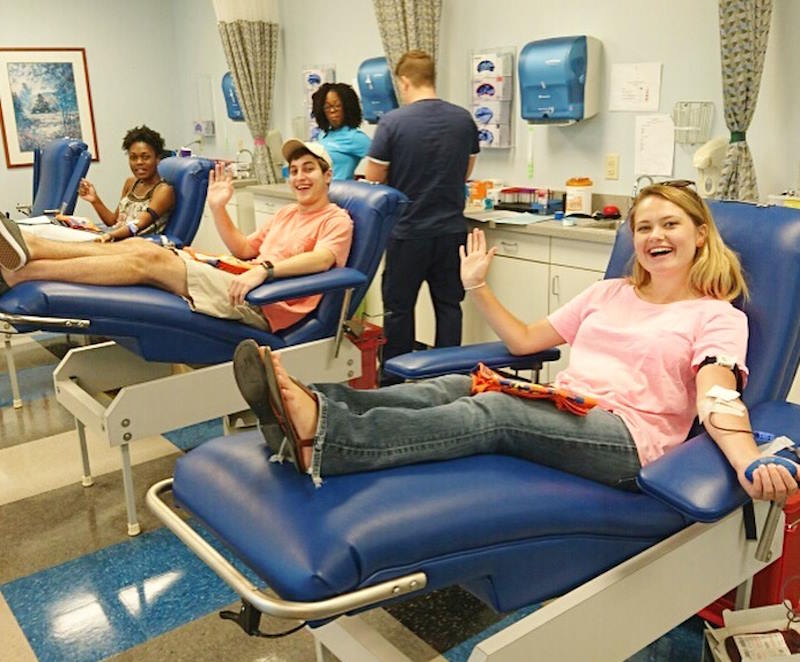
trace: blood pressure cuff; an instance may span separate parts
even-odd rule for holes
[[[742,391],[744,386],[744,382],[741,370],[735,362],[719,358],[715,356],[708,356],[698,365],[698,370],[706,365],[715,364],[731,369],[735,377],[736,383],[736,389],[740,394]]]

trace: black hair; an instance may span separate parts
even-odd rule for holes
[[[143,142],[152,147],[159,159],[164,153],[164,138],[157,132],[144,125],[140,127],[134,127],[127,132],[123,138],[122,147],[123,151],[128,151],[134,142]]]
[[[327,94],[331,91],[337,94],[341,102],[343,111],[343,124],[352,128],[358,128],[362,122],[362,112],[358,97],[351,85],[343,83],[323,83],[312,96],[312,113],[319,128],[326,133],[331,130],[331,126],[325,115],[324,107]]]
[[[304,146],[300,146],[291,152],[286,162],[290,165],[294,161],[306,155],[310,155],[317,160],[321,168],[323,174],[329,170],[330,168],[329,164],[322,158],[313,153],[313,152]]]

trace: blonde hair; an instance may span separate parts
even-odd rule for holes
[[[402,76],[407,78],[413,87],[431,86],[435,86],[435,65],[431,56],[426,52],[419,50],[410,50],[403,55],[398,62],[395,68],[395,74],[398,78]]]
[[[635,230],[636,211],[640,203],[646,198],[655,196],[671,202],[681,208],[689,217],[697,228],[706,227],[706,236],[701,247],[696,250],[694,261],[689,274],[689,280],[692,287],[702,295],[728,301],[732,301],[741,295],[747,300],[749,294],[738,257],[735,252],[726,246],[717,228],[710,211],[704,200],[693,190],[687,186],[679,186],[664,184],[654,184],[643,189],[636,198],[631,209],[629,220],[631,232]],[[650,274],[634,259],[630,281],[635,287],[641,288],[650,282]]]

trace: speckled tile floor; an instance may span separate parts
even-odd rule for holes
[[[120,476],[109,464],[88,490],[77,484],[74,463],[77,446],[63,441],[74,423],[53,398],[51,374],[56,361],[67,349],[62,337],[42,336],[37,344],[26,339],[15,352],[25,404],[22,411],[12,409],[5,363],[0,363],[0,494],[12,495],[0,504],[0,638],[5,652],[14,662],[89,661],[108,659],[120,661],[207,660],[310,661],[315,659],[313,638],[307,628],[280,639],[251,638],[216,614],[220,609],[236,609],[235,595],[150,515],[142,500],[148,486],[171,473],[177,454],[202,440],[222,433],[218,420],[165,435],[166,439],[154,440],[151,454],[133,458],[137,505],[144,533],[135,539],[125,535],[125,511]],[[466,660],[475,642],[530,612],[531,608],[499,616],[460,588],[450,588],[363,616],[412,660]],[[700,660],[702,636],[699,619],[693,619],[633,657],[636,662],[671,660]],[[59,481],[50,477],[40,487],[29,489],[37,474],[44,473],[65,473]],[[283,631],[284,623],[264,618],[262,630]],[[1,461],[14,453],[15,463]]]

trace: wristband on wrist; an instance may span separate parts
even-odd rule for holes
[[[265,281],[266,283],[274,279],[274,264],[270,261],[265,261],[260,264],[265,270],[267,274]]]
[[[139,227],[138,226],[135,222],[131,220],[132,221],[127,221],[126,225],[131,234],[131,236],[135,236],[137,235],[139,231]]]
[[[471,291],[476,290],[483,287],[487,285],[486,281],[484,281],[474,286],[466,287],[465,286],[464,291],[467,292]]]

